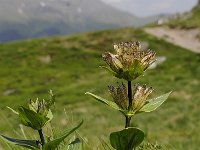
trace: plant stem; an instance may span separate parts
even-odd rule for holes
[[[131,81],[128,81],[128,92],[129,106],[129,110],[131,108],[132,104],[132,90]],[[130,125],[131,117],[126,116],[126,119],[125,128],[130,127]]]
[[[40,138],[42,146],[45,144],[44,136],[41,128],[39,131],[38,129],[38,131]]]
[[[132,105],[132,90],[131,81],[128,81],[128,93],[129,105],[129,109]]]
[[[129,127],[130,125],[131,118],[127,116],[126,117],[125,128]]]

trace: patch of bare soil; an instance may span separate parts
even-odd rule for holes
[[[145,28],[144,30],[148,33],[157,37],[165,40],[169,42],[187,49],[197,53],[200,53],[200,31],[199,27],[198,29],[173,29],[166,27],[156,27],[154,28]]]

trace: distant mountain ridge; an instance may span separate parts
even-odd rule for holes
[[[0,42],[10,41],[19,39],[41,37],[43,36],[58,35],[73,33],[87,31],[91,31],[99,29],[114,28],[118,27],[135,26],[140,26],[152,21],[152,19],[148,20],[141,19],[134,16],[126,12],[121,11],[106,4],[99,0],[44,0],[40,1],[30,0],[0,0]]]

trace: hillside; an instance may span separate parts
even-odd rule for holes
[[[174,19],[170,20],[168,20],[170,21],[166,24],[173,28],[178,28],[176,27],[180,28],[185,29],[200,28],[200,3],[198,4],[189,12],[182,14]]]
[[[174,44],[182,47],[197,53],[200,53],[200,2],[189,12],[188,12],[181,14],[172,16],[167,19],[167,18],[162,20],[162,19],[159,21],[163,23],[160,23],[148,26],[145,30],[148,33],[162,39]]]
[[[73,33],[89,31],[93,31],[99,29],[115,28],[119,27],[136,26],[140,26],[153,21],[157,18],[146,18],[142,19],[135,16],[126,12],[121,11],[108,5],[104,3],[100,0],[56,0],[44,0],[40,1],[30,0],[19,0],[15,1],[11,0],[0,0],[0,42],[39,37],[55,35],[61,35]]]
[[[39,39],[0,44],[0,84],[0,100],[1,98],[0,113],[1,117],[0,124],[1,134],[17,135],[20,138],[20,133],[15,133],[13,129],[20,131],[18,124],[20,122],[14,122],[16,116],[5,107],[10,106],[16,110],[17,106],[25,104],[30,99],[43,98],[47,98],[47,90],[52,89],[56,96],[56,116],[52,123],[64,127],[69,126],[72,122],[76,122],[84,118],[84,124],[80,131],[81,135],[88,138],[91,145],[97,145],[96,141],[100,137],[108,141],[108,135],[111,131],[123,128],[123,123],[120,118],[112,119],[118,113],[99,103],[84,94],[86,90],[111,99],[107,91],[107,84],[116,84],[116,78],[112,78],[108,73],[98,67],[104,63],[101,59],[101,53],[108,50],[112,50],[113,42],[138,40],[149,43],[149,48],[155,50],[158,56],[166,56],[166,61],[155,69],[147,71],[148,76],[141,77],[137,82],[146,83],[155,89],[152,97],[172,90],[173,93],[165,104],[155,112],[133,118],[133,125],[141,127],[147,134],[147,141],[160,143],[171,147],[177,150],[190,149],[194,150],[200,147],[199,139],[200,137],[199,128],[200,124],[199,117],[199,98],[200,70],[199,63],[200,59],[199,55],[151,36],[140,30],[128,28],[117,30],[109,30],[83,34]],[[31,131],[26,133],[31,135]],[[66,112],[64,114],[64,107]]]
[[[19,0],[15,1],[11,0],[0,0],[0,41],[8,41],[20,39],[38,37],[54,35],[60,35],[78,32],[82,31],[90,31],[98,29],[111,28],[123,26],[132,26],[137,18],[127,13],[120,11],[109,6],[105,4],[99,0],[87,0],[83,1],[79,0],[60,0],[56,1],[48,0],[39,1],[29,0],[31,1],[23,0]],[[87,3],[89,4],[94,7],[88,7]]]

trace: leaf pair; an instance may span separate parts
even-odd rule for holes
[[[40,114],[35,112],[35,111],[28,109],[22,106],[17,110],[19,110],[18,114],[22,124],[26,126],[30,127],[35,130],[39,130],[43,128],[42,127],[46,124],[51,120],[52,120],[53,116],[51,110],[49,109],[47,114],[43,115],[45,114]]]
[[[150,112],[155,110],[156,109],[167,99],[171,92],[170,92],[168,93],[167,93],[155,98],[147,100],[147,102],[141,109],[136,112],[137,115],[137,113],[146,112]],[[101,97],[96,95],[89,92],[86,92],[86,94],[91,96],[97,100],[117,110],[121,112],[125,115],[127,116],[131,116],[134,115],[131,111],[127,110],[124,110],[119,107],[115,102],[107,100]]]

